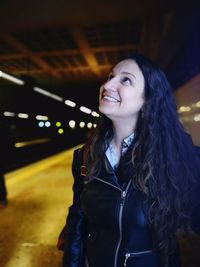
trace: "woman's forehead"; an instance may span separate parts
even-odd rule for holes
[[[134,71],[139,70],[139,68],[137,64],[134,60],[130,59],[126,59],[124,60],[123,60],[118,63],[114,66],[113,71],[115,71],[119,72],[128,70],[130,71]]]
[[[124,73],[130,73],[139,78],[140,77],[144,78],[143,75],[143,74],[138,65],[133,59],[126,59],[124,60],[123,60],[116,64],[112,70],[112,72],[117,74]]]

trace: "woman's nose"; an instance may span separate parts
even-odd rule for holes
[[[111,79],[104,83],[104,87],[106,90],[115,91],[117,88],[117,83],[116,79],[112,78]]]

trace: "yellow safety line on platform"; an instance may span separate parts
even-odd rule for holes
[[[77,146],[65,151],[54,155],[31,164],[27,166],[21,168],[10,172],[5,174],[6,181],[8,179],[7,183],[8,181],[10,184],[12,179],[17,180],[22,180],[44,170],[44,169],[48,168],[53,165],[57,164],[57,163],[67,159],[72,156],[73,151],[77,148],[81,146],[79,145]]]

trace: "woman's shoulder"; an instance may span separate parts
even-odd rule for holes
[[[73,159],[72,169],[74,172],[75,174],[75,170],[80,172],[81,176],[86,176],[87,174],[87,164],[89,156],[90,150],[90,142],[87,142],[78,148],[74,150],[74,154]]]
[[[90,139],[88,142],[87,140],[87,142],[83,144],[79,147],[74,150],[74,160],[76,160],[80,161],[80,158],[82,162],[83,160],[83,163],[85,166],[89,155],[91,143]]]
[[[73,163],[74,161],[77,162],[78,161],[79,163],[82,158],[84,145],[82,145],[78,147],[79,148],[74,149],[73,154]]]

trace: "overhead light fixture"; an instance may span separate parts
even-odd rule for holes
[[[75,107],[76,105],[76,103],[72,101],[68,100],[65,100],[64,104],[65,103],[67,105],[71,107]]]
[[[50,92],[38,87],[33,87],[33,90],[48,97],[52,98],[58,101],[63,102],[64,99],[61,97],[52,93],[50,93]]]
[[[80,107],[80,111],[85,112],[83,113],[91,114],[92,111],[90,111],[92,110],[86,107],[82,106]]]
[[[2,113],[4,114],[2,115],[9,117],[14,117],[15,115],[15,113],[14,112],[10,112],[6,111]]]
[[[24,113],[18,113],[17,117],[18,116],[20,118],[26,119],[30,116],[28,114]]]
[[[95,117],[99,117],[99,115],[96,111],[92,111],[91,115]]]
[[[0,71],[0,78],[3,78],[12,82],[20,85],[24,85],[26,83],[24,81],[20,79],[6,73],[2,71]]]
[[[36,118],[38,120],[43,120],[47,121],[48,119],[48,117],[43,115],[37,115]]]

